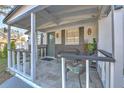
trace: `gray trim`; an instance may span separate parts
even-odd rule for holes
[[[107,57],[111,57],[112,59],[112,54],[103,50],[99,49],[98,51],[100,52]]]
[[[79,45],[82,45],[83,48],[84,40],[84,27],[79,27]]]
[[[61,54],[57,56],[59,57],[63,57],[67,59],[74,60],[92,60],[106,62],[115,62],[115,59],[108,57],[101,57],[95,56],[81,55],[76,55],[69,53],[61,53]]]
[[[61,34],[62,44],[65,45],[65,30],[62,30],[61,32],[62,36]]]
[[[89,60],[102,61],[111,62],[115,62],[115,59],[113,57],[109,57],[108,55],[109,53],[103,50],[99,50],[102,51],[101,53],[106,57],[101,57],[96,54],[92,55],[76,54],[72,53],[74,54],[66,52],[62,52],[57,56],[59,57],[63,57],[68,59],[77,60]],[[97,52],[99,52],[98,50]],[[105,52],[103,52],[103,51],[104,51]],[[106,56],[106,54],[107,54],[107,55]]]

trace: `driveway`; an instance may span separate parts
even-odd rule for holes
[[[15,77],[12,77],[4,82],[0,85],[0,88],[32,88],[32,87],[20,79],[14,76]]]

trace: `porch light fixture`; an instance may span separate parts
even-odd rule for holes
[[[56,38],[59,38],[59,33],[56,33]]]
[[[88,28],[88,30],[87,34],[90,35],[92,34],[92,29],[90,28]]]

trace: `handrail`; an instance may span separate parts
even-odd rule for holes
[[[30,51],[23,49],[7,49],[10,51],[20,52],[24,52],[31,53]]]
[[[93,60],[100,61],[111,62],[115,62],[115,59],[108,57],[104,57],[92,56],[78,55],[73,55],[75,54],[70,55],[66,54],[61,54],[60,57],[63,57],[67,59],[76,60]]]
[[[107,62],[115,62],[115,59],[107,52],[103,50],[99,50],[99,52],[101,52],[104,56],[105,54],[105,57],[101,57],[97,55],[82,55],[84,54],[76,55],[77,54],[64,53],[64,52],[59,54],[58,57],[61,57],[72,60],[91,60],[100,61],[104,62],[102,61]]]
[[[105,56],[103,57],[98,56],[98,53],[97,53],[93,55],[84,55],[80,53],[81,54],[77,54],[79,55],[73,53],[72,55],[72,53],[62,52],[57,56],[60,57],[61,57],[61,62],[62,66],[61,64],[62,68],[62,88],[65,88],[66,86],[66,82],[65,78],[66,78],[65,74],[66,72],[65,63],[66,63],[65,59],[76,60],[86,60],[86,88],[89,88],[90,87],[90,83],[89,79],[90,81],[89,75],[90,77],[90,63],[89,65],[90,61],[90,60],[94,60],[98,62],[115,62],[115,60],[111,55],[111,54],[103,50],[97,50],[97,52],[99,52],[103,54]]]
[[[111,57],[112,59],[112,54],[106,51],[99,49],[98,51],[107,57]]]

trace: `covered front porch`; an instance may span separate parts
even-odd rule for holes
[[[40,59],[38,61],[36,64],[36,77],[34,81],[33,82],[38,86],[44,88],[61,88],[62,86],[62,68],[61,59],[59,58],[55,58],[57,59],[54,59],[50,61],[48,61]],[[65,72],[65,75],[68,75],[63,78],[66,78],[65,83],[66,81],[66,87],[69,88],[85,88],[86,86],[86,71],[84,66],[83,72],[80,76],[81,82],[81,86],[80,83],[78,75],[79,75],[79,74],[72,71]],[[28,56],[26,58],[27,60],[25,64],[25,70],[24,68],[23,61],[24,55],[23,58],[20,54],[20,56],[18,59],[20,58],[20,60],[22,59],[18,65],[16,63],[13,68],[13,63],[11,69],[11,70],[17,73],[14,74],[17,74],[26,78],[27,79],[32,81],[30,75],[31,77],[31,68],[30,64],[31,66],[30,60],[28,60]],[[102,88],[103,86],[99,76],[96,68],[92,68],[91,66],[90,66],[89,70],[90,68],[89,74],[90,76],[89,87],[94,88]],[[20,51],[20,53],[19,50],[17,51],[21,54],[24,53],[24,51]],[[11,55],[14,56],[16,57],[14,58],[17,58],[16,53],[17,53],[15,50],[15,55]],[[26,55],[28,55],[28,54],[27,52]],[[72,62],[74,60],[73,58]],[[18,69],[19,66],[19,71]]]
[[[66,40],[55,41],[60,49],[60,51],[56,52],[57,48],[56,49],[55,43],[53,46],[52,38],[55,38],[53,37],[49,37],[51,41],[46,40],[49,38],[45,38],[41,40],[49,42],[46,43],[42,43],[40,46],[40,52],[42,53],[39,53],[39,46],[37,40],[37,35],[38,31],[42,32],[43,33],[49,33],[57,31],[61,31],[63,30],[67,33],[66,29],[72,29],[79,28],[79,30],[83,32],[82,28],[88,27],[94,25],[94,23],[96,27],[95,30],[98,31],[98,20],[104,16],[106,16],[110,7],[111,6],[21,6],[18,10],[20,15],[13,15],[8,21],[9,25],[8,26],[8,69],[11,71],[16,73],[34,83],[42,87],[46,87],[50,88],[55,87],[61,88],[60,87],[64,88],[66,87],[70,88],[71,87],[75,88],[82,87],[88,87],[86,88],[93,87],[103,87],[101,81],[100,76],[99,78],[97,63],[100,62],[107,62],[110,64],[114,64],[115,59],[114,61],[113,55],[103,50],[97,51],[91,55],[88,55],[84,53],[84,37],[80,38],[75,36],[75,38],[73,39],[67,38]],[[29,50],[21,49],[16,50],[12,50],[10,46],[10,42],[11,37],[10,33],[11,29],[11,26],[14,26],[26,29],[30,32],[30,44]],[[68,70],[66,65],[67,61],[71,62],[76,61],[76,63],[79,63],[84,66],[82,71],[85,71],[80,75],[80,79],[77,73],[73,73],[73,71],[66,71]],[[105,86],[112,87],[112,76],[108,76],[111,77],[107,82],[109,84]],[[92,69],[91,65],[92,61],[96,63],[96,67]],[[79,54],[72,53],[75,48],[79,50]],[[46,57],[53,59],[51,60],[43,60],[43,58],[47,58]],[[63,35],[63,31],[62,33],[62,37],[69,37],[67,34]],[[96,33],[96,40],[98,43],[98,33]],[[78,36],[79,36],[84,33],[79,33]],[[92,33],[88,30],[88,34]],[[27,11],[24,11],[25,8],[27,8]],[[62,46],[60,42],[60,41],[62,42]],[[74,30],[77,32],[79,31]],[[112,8],[111,9],[113,12]]]

